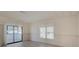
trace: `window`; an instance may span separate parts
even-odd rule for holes
[[[45,27],[40,27],[40,38],[44,38],[45,40],[45,38],[48,39],[54,39],[54,27],[52,26],[49,26]]]
[[[54,39],[54,28],[52,27],[47,27],[47,39]]]
[[[42,38],[46,38],[46,28],[45,27],[41,27],[40,30],[40,37]]]

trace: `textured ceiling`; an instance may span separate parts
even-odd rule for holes
[[[26,22],[32,22],[40,20],[44,20],[50,18],[50,17],[61,16],[65,15],[66,16],[73,15],[77,15],[79,13],[74,11],[70,12],[67,12],[69,11],[65,12],[60,11],[62,12],[58,11],[54,12],[56,11],[0,11],[0,18],[8,19],[13,20],[20,20]]]

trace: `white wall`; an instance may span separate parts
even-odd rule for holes
[[[78,22],[78,18],[77,14],[73,14],[73,15],[69,13],[67,14],[68,13],[64,14],[66,13],[61,14],[60,12],[60,15],[56,16],[52,17],[54,16],[47,18],[49,19],[46,19],[42,21],[43,20],[33,23],[32,22],[31,33],[31,39],[34,41],[38,41],[47,43],[52,44],[58,45],[61,46],[68,46],[66,47],[73,46],[79,46],[79,41],[78,43],[79,39],[78,37],[76,36],[78,36],[77,33],[77,31],[79,35],[79,33],[77,29],[79,29],[79,28],[78,24],[79,26]],[[39,28],[42,24],[43,26],[46,25],[53,25],[55,28],[55,39],[54,40],[44,39],[40,39],[39,30]]]
[[[77,46],[79,46],[79,15],[77,15]]]
[[[2,24],[0,24],[0,46],[2,46],[4,42],[3,43],[4,39],[3,41],[4,36],[3,38],[4,34],[4,27],[3,29],[4,25]]]

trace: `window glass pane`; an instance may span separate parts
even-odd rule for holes
[[[18,27],[16,26],[14,26],[14,33],[16,33],[17,35],[18,31]]]
[[[47,32],[54,32],[54,27],[50,26],[48,27],[47,28]]]
[[[47,39],[54,39],[54,33],[47,33]]]
[[[7,33],[12,34],[13,32],[13,26],[8,26],[8,28]]]
[[[45,38],[45,33],[40,33],[40,38]]]
[[[22,28],[20,27],[18,27],[18,33],[21,34],[22,32]]]
[[[40,27],[40,38],[45,38],[45,37],[46,33],[45,35],[46,31],[45,27]]]
[[[44,32],[45,33],[46,32],[45,27],[41,27],[40,30],[40,32]]]

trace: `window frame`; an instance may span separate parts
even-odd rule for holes
[[[43,27],[40,27],[40,38],[41,38],[45,39],[46,37],[46,27],[45,26],[41,26]],[[44,34],[45,37],[43,37],[41,36],[42,32],[41,33],[41,28],[45,27],[43,28],[45,28],[45,36]]]
[[[54,40],[55,39],[55,35],[54,26],[44,26],[40,27],[40,28],[44,27],[45,29],[45,38],[41,37],[41,30],[40,33],[40,38],[45,39],[49,39]],[[47,29],[48,27],[52,27],[53,31],[54,32],[48,32]],[[48,38],[47,35],[48,37],[48,33],[52,33],[53,34],[53,38]]]

